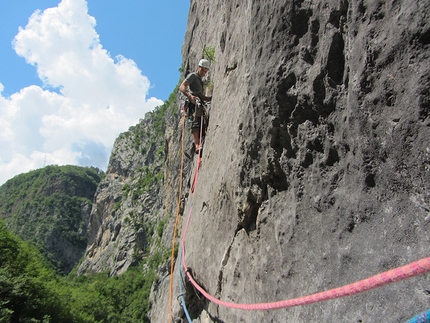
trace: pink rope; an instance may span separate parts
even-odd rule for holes
[[[184,231],[184,236],[181,240],[182,254],[185,255],[185,240],[184,238],[188,229],[189,224],[192,212],[194,199],[195,190],[197,183],[198,176],[201,163],[201,155],[199,152],[198,157],[197,164],[192,185],[190,191],[191,189],[192,195],[192,200],[189,211],[186,224]],[[185,258],[183,255],[182,260],[182,262],[185,269],[186,267]],[[200,141],[201,143],[201,138]]]
[[[427,257],[398,268],[390,270],[362,280],[358,281],[354,283],[322,292],[313,294],[306,296],[282,301],[266,303],[244,304],[228,302],[217,299],[209,294],[199,285],[196,282],[188,271],[186,272],[189,279],[196,289],[206,298],[210,301],[219,305],[231,308],[246,310],[269,310],[292,307],[302,305],[306,305],[318,302],[349,296],[367,291],[384,285],[416,276],[426,273],[430,271],[430,257]],[[183,256],[183,267],[187,269],[185,258]]]
[[[310,304],[357,294],[395,282],[430,272],[430,257],[424,258],[419,260],[397,268],[378,274],[351,284],[302,297],[281,301],[265,303],[245,304],[222,301],[214,297],[205,291],[193,278],[187,266],[185,256],[185,239],[189,224],[192,212],[192,204],[189,210],[187,221],[181,241],[182,253],[182,264],[188,278],[195,288],[206,298],[210,301],[221,306],[244,310],[270,310]],[[195,175],[191,191],[194,197],[201,160],[199,153]]]
[[[187,267],[185,253],[185,239],[189,224],[192,212],[192,206],[191,204],[181,243],[182,249],[182,264],[187,275],[190,281],[201,294],[210,301],[219,305],[231,308],[246,310],[268,310],[286,308],[320,302],[352,295],[360,293],[391,283],[430,272],[430,257],[424,258],[417,261],[376,275],[356,282],[351,284],[336,288],[326,291],[288,300],[267,303],[245,304],[236,303],[223,301],[216,298],[207,293],[193,278]],[[193,186],[193,195],[194,195],[201,161],[199,155]]]

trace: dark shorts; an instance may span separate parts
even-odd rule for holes
[[[200,131],[201,126],[202,112],[202,108],[197,106],[195,111],[194,114],[193,120],[191,126],[191,133],[193,133],[197,131]]]

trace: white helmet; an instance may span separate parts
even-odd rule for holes
[[[202,59],[200,60],[198,65],[201,67],[209,69],[209,65],[210,65],[209,61],[206,59]]]

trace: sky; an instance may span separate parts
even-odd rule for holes
[[[139,122],[147,113],[167,100],[179,81],[182,58],[181,51],[184,39],[190,0],[0,0],[0,185],[16,175],[49,165],[66,165],[93,166],[106,171],[113,144],[118,135]]]

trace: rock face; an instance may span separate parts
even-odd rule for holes
[[[158,130],[154,127],[155,122],[153,117],[159,113],[150,113],[138,124],[119,136],[115,143],[110,159],[106,178],[100,183],[95,196],[95,201],[91,212],[88,229],[88,245],[83,261],[78,268],[78,274],[83,274],[89,272],[103,272],[107,271],[112,275],[122,274],[130,265],[137,263],[151,247],[150,242],[151,236],[154,232],[154,226],[166,217],[163,207],[166,194],[163,183],[164,171],[162,166],[164,158],[164,151],[160,151],[164,140],[160,126]]]
[[[351,1],[342,0],[248,1],[192,0],[183,50],[184,70],[192,71],[206,45],[215,47],[215,58],[210,73],[214,88],[209,127],[195,195],[186,199],[184,219],[188,214],[192,197],[192,212],[185,242],[187,263],[195,278],[208,293],[222,300],[237,303],[257,303],[278,301],[306,295],[344,285],[411,262],[429,255],[430,203],[430,60],[430,4],[427,0]],[[192,318],[205,322],[403,322],[429,307],[430,285],[426,277],[417,277],[354,296],[289,309],[266,311],[242,311],[216,305],[196,296],[192,288],[187,289],[187,304]],[[169,292],[167,277],[153,291],[152,322],[166,322]],[[171,138],[168,160],[177,160],[165,165],[174,178],[165,182],[175,191],[178,184],[173,168],[178,166],[178,141]],[[173,318],[184,317],[175,299],[179,292],[175,273]]]

